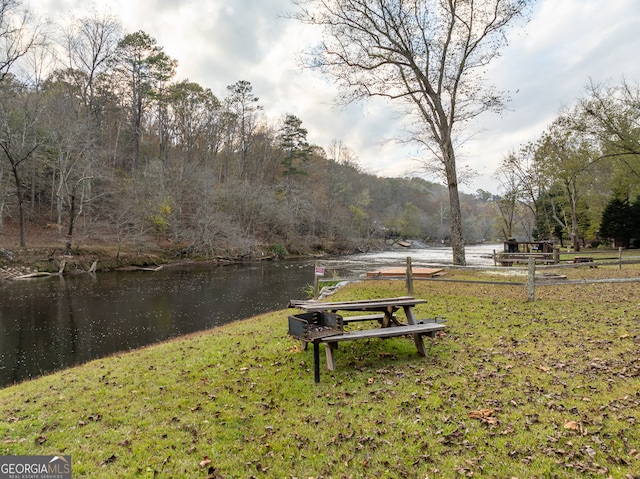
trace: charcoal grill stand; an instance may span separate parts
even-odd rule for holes
[[[289,316],[289,334],[294,337],[306,343],[313,342],[314,371],[314,382],[320,383],[320,357],[319,350],[320,343],[323,339],[331,336],[343,334],[343,319],[341,315],[325,311],[316,311],[312,312]]]

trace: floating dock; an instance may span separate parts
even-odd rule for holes
[[[366,277],[393,277],[406,276],[406,268],[400,267],[392,267],[388,268],[385,268],[378,270],[367,272]],[[418,278],[430,278],[440,274],[443,270],[443,268],[424,268],[418,267],[416,268],[412,268],[412,276]]]

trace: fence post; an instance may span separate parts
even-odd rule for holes
[[[407,293],[410,295],[414,294],[413,293],[413,287],[412,266],[412,261],[411,257],[407,257],[406,276],[406,281]]]
[[[527,282],[528,300],[529,302],[533,302],[535,299],[535,260],[532,256],[528,260],[528,278]]]
[[[619,247],[618,257],[619,263],[619,268],[621,271],[622,265],[622,247]]]
[[[314,267],[314,300],[317,300],[319,295],[319,281],[318,270],[319,264],[316,260]]]
[[[558,246],[554,246],[553,251],[553,263],[555,264],[559,264],[560,262],[560,249]]]

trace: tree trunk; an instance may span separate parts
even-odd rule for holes
[[[25,227],[24,206],[23,199],[24,193],[18,169],[19,165],[24,161],[27,160],[38,147],[38,145],[35,146],[20,159],[17,159],[10,151],[9,146],[9,142],[5,141],[0,142],[0,147],[11,165],[12,172],[14,179],[16,190],[16,194],[18,202],[20,234],[20,247],[26,247],[25,234]]]
[[[75,219],[76,215],[75,206],[75,196],[73,193],[70,197],[69,226],[67,234],[66,243],[66,253],[71,255],[72,247],[72,240],[73,236]]]
[[[579,252],[580,250],[578,230],[577,205],[577,191],[575,181],[575,177],[568,187],[571,206],[571,238],[573,245],[574,252]]]
[[[462,229],[462,219],[458,187],[458,183],[454,150],[449,137],[449,141],[445,142],[444,148],[442,148],[445,172],[449,196],[450,216],[451,223],[450,230],[450,240],[452,249],[453,265],[466,266],[466,261],[464,241],[464,237]]]
[[[20,242],[20,247],[26,247],[25,232],[25,220],[24,215],[23,194],[23,190],[17,169],[17,165],[11,160],[13,174],[15,182],[16,188],[16,194],[18,202],[19,218]]]
[[[459,200],[458,187],[457,183],[449,183],[448,187],[451,213],[451,241],[453,260],[453,265],[466,266],[466,261],[464,239],[462,228],[462,221],[460,204]]]
[[[140,152],[140,121],[137,116],[134,121],[133,136],[133,155],[131,169],[131,173],[134,178],[138,167]]]

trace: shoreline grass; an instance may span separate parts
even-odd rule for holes
[[[640,306],[637,283],[540,288],[537,301],[526,303],[526,291],[520,287],[427,282],[415,282],[413,293],[429,302],[416,308],[418,317],[444,316],[448,323],[444,334],[426,342],[429,357],[417,357],[414,344],[407,338],[346,342],[336,353],[337,371],[327,372],[322,354],[322,383],[314,385],[312,350],[304,351],[287,333],[287,310],[273,312],[197,334],[110,357],[0,390],[0,454],[63,454],[72,456],[74,477],[106,478],[157,477],[186,478],[454,478],[465,477],[516,478],[578,477],[634,478],[640,470]],[[402,281],[369,281],[345,286],[335,293],[331,301],[404,295]],[[567,275],[623,274],[614,269],[573,270]],[[479,277],[481,272],[448,272],[449,277]],[[640,269],[627,269],[622,273],[638,275]]]

